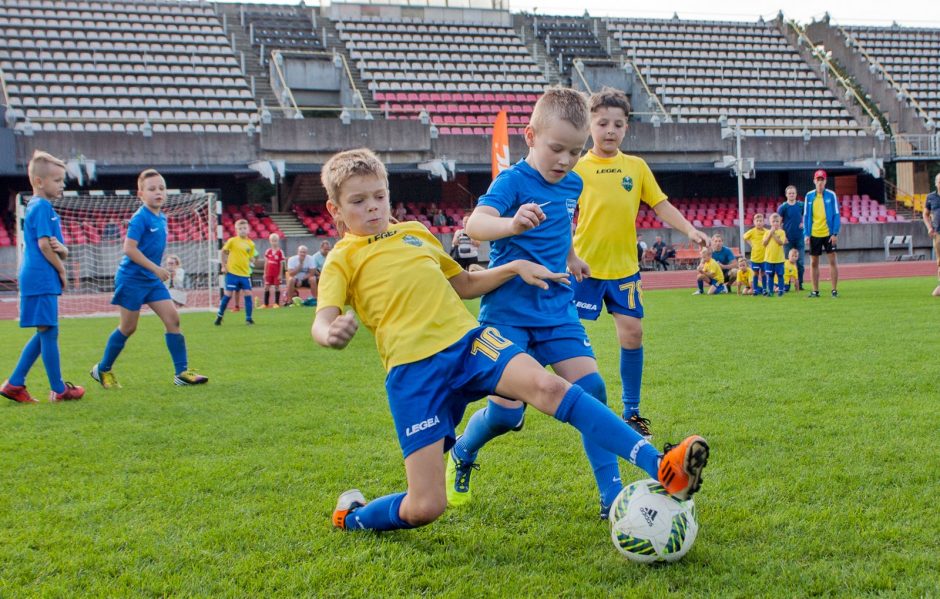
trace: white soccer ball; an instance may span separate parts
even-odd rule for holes
[[[613,544],[627,559],[641,563],[672,562],[679,560],[691,549],[698,531],[694,501],[690,499],[681,503],[669,495],[660,483],[652,479],[645,479],[633,483],[625,487],[613,502],[609,516]]]

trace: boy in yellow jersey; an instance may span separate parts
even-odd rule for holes
[[[692,436],[661,455],[599,401],[563,379],[547,372],[538,362],[501,336],[497,328],[479,326],[460,299],[477,297],[519,276],[527,283],[547,290],[550,283],[567,283],[568,277],[522,259],[474,273],[466,272],[444,250],[439,241],[419,222],[391,223],[387,171],[372,151],[361,149],[336,154],[323,166],[322,179],[328,195],[327,208],[345,235],[327,257],[319,286],[319,302],[311,333],[317,344],[336,349],[346,348],[359,327],[354,313],[341,311],[349,304],[375,336],[378,351],[388,372],[385,389],[405,463],[408,492],[388,495],[367,503],[360,490],[352,489],[341,494],[332,518],[335,528],[383,530],[405,529],[428,524],[441,516],[447,505],[443,454],[455,442],[455,430],[468,403],[492,393],[526,402],[537,409],[577,428],[594,442],[640,466],[663,483],[668,492],[683,500],[698,490],[709,449],[703,438]],[[511,229],[521,234],[539,223],[537,204],[527,204],[510,221]]]
[[[792,288],[799,289],[799,273],[798,269],[799,249],[795,248],[792,248],[787,256],[787,260],[784,264],[784,272],[783,276],[785,292],[789,292]]]
[[[806,194],[804,205],[804,225],[805,245],[809,247],[811,258],[811,273],[813,290],[808,297],[819,298],[819,257],[825,251],[829,263],[832,288],[830,295],[834,298],[838,297],[838,267],[836,257],[837,245],[841,224],[838,199],[835,193],[826,189],[827,173],[823,170],[817,170],[814,174],[815,189]]]
[[[218,326],[222,324],[224,312],[235,291],[239,290],[243,291],[245,308],[246,324],[251,325],[255,324],[252,318],[253,303],[251,282],[252,262],[257,253],[253,241],[248,238],[249,226],[246,220],[240,219],[235,224],[237,235],[227,240],[220,251],[220,259],[222,271],[225,275],[225,294],[220,303],[220,307],[214,324]]]
[[[763,238],[767,231],[764,225],[764,215],[760,213],[753,215],[753,227],[744,234],[743,239],[749,244],[751,249],[750,258],[751,265],[754,271],[754,295],[764,295],[766,292],[766,282],[764,262],[765,250],[763,243]]]
[[[754,280],[754,271],[749,265],[747,259],[742,256],[737,259],[737,271],[733,285],[736,289],[738,295],[752,295],[754,292],[753,288]]]
[[[762,243],[765,251],[764,262],[767,281],[768,296],[772,297],[774,293],[774,285],[776,280],[777,296],[783,296],[784,292],[784,247],[787,242],[786,236],[782,226],[782,217],[774,212],[770,217],[771,229],[765,233]]]
[[[725,292],[724,277],[720,264],[712,258],[712,253],[710,249],[706,247],[701,249],[701,260],[697,269],[698,272],[697,281],[698,290],[692,295],[699,295],[703,294],[712,295],[719,294]],[[706,284],[708,288],[706,292],[705,288]]]
[[[581,158],[574,170],[583,180],[584,186],[578,202],[580,212],[573,242],[574,252],[589,268],[574,273],[575,302],[581,319],[597,320],[605,303],[614,320],[620,345],[620,372],[622,384],[623,417],[630,426],[646,438],[650,438],[649,420],[641,416],[639,409],[644,359],[642,319],[644,315],[639,267],[637,260],[636,219],[641,201],[653,208],[659,218],[698,244],[708,245],[708,236],[693,227],[667,199],[644,159],[621,153],[620,146],[627,131],[631,107],[628,98],[622,91],[606,87],[590,97],[592,149]]]

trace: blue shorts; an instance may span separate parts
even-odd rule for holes
[[[575,293],[575,303],[580,319],[595,320],[600,316],[602,302],[606,305],[608,312],[622,314],[636,318],[642,319],[644,315],[640,276],[639,272],[631,276],[619,279],[610,280],[590,278],[586,278],[579,282],[572,280],[572,287]]]
[[[774,263],[764,262],[765,272],[769,277],[773,277],[775,274],[782,282],[784,271],[784,263]]]
[[[555,364],[568,359],[582,356],[594,358],[593,348],[583,326],[580,322],[576,321],[562,325],[546,327],[515,327],[501,324],[495,325],[504,337],[534,358],[543,366]]]
[[[20,305],[19,326],[22,328],[44,326],[58,326],[58,295],[46,294],[41,295],[20,296]]]
[[[252,288],[250,277],[234,275],[230,273],[225,273],[225,291],[247,290],[250,291]]]
[[[405,458],[416,451],[440,440],[445,439],[445,451],[452,447],[456,438],[455,429],[463,417],[466,405],[494,393],[498,382],[510,360],[524,351],[502,336],[496,328],[482,326],[471,330],[458,341],[442,351],[422,360],[393,367],[386,377],[386,387],[389,404],[401,448]]]
[[[138,279],[122,279],[116,281],[116,288],[111,303],[131,311],[139,311],[142,305],[171,299],[169,291],[161,281],[153,281]]]
[[[764,272],[766,263],[764,262],[755,262],[751,261],[751,266],[755,273],[756,274]],[[757,283],[760,284],[760,278],[758,277]]]

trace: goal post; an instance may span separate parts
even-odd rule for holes
[[[63,197],[52,202],[60,218],[64,242],[69,250],[66,266],[69,283],[59,301],[60,316],[94,316],[119,314],[119,308],[110,303],[114,290],[114,277],[123,256],[123,245],[130,219],[142,204],[135,192],[128,190],[108,191],[64,192]],[[199,189],[186,190],[167,190],[167,197],[162,210],[167,218],[167,242],[162,266],[167,267],[168,256],[179,257],[179,269],[167,284],[179,310],[212,310],[217,304],[218,241],[221,206],[216,192]],[[32,194],[21,193],[16,197],[17,257],[17,272],[23,259],[22,232],[26,208]]]

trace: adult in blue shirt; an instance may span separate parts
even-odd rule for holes
[[[789,256],[790,249],[797,249],[799,253],[797,268],[799,289],[803,291],[805,245],[804,241],[803,220],[804,203],[797,200],[797,188],[791,184],[785,191],[786,201],[779,206],[777,212],[782,218],[782,223],[788,242],[784,245],[785,256]]]
[[[934,247],[934,252],[938,267],[938,285],[935,289],[932,295],[936,297],[940,297],[940,173],[935,176],[935,185],[936,191],[932,192],[927,196],[923,213],[923,219],[926,226],[928,235],[930,236]]]
[[[721,235],[717,233],[712,236],[711,244],[712,258],[721,266],[726,282],[732,281],[737,274],[736,259],[732,250],[723,245],[723,239]]]

